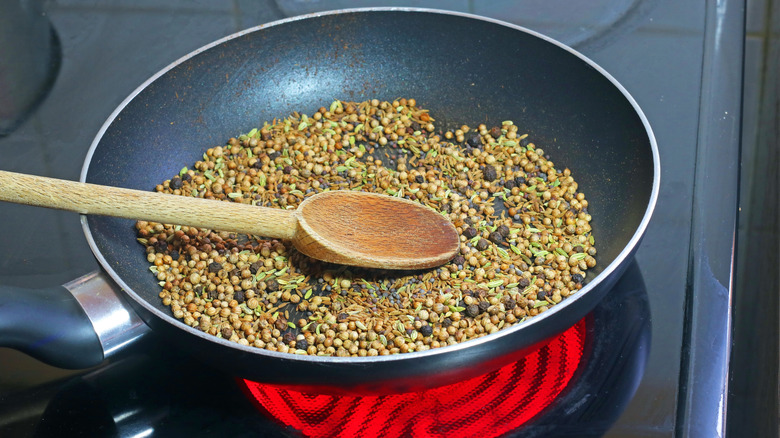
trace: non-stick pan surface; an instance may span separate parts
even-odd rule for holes
[[[517,358],[524,349],[566,329],[588,313],[612,286],[631,257],[647,225],[657,197],[659,181],[657,148],[647,121],[629,94],[601,68],[567,47],[516,26],[467,15],[419,10],[355,10],[286,20],[236,34],[186,56],[146,82],[117,109],[95,139],[84,166],[82,181],[147,190],[198,160],[205,150],[275,118],[285,117],[294,111],[310,114],[336,99],[351,100],[413,98],[436,117],[440,127],[485,124],[489,126],[511,119],[561,167],[569,167],[588,198],[593,230],[598,242],[598,267],[591,272],[587,286],[544,314],[490,336],[449,347],[401,355],[364,358],[333,358],[289,355],[243,346],[202,333],[175,320],[158,298],[160,287],[149,271],[143,248],[137,243],[132,221],[103,217],[83,217],[84,230],[101,265],[123,289],[135,309],[153,329],[169,337],[170,342],[227,371],[251,379],[282,384],[358,391],[385,392],[439,385],[483,373]]]

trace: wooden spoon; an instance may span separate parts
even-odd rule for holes
[[[102,215],[249,234],[260,237],[290,240],[301,253],[328,262],[380,269],[424,269],[444,264],[454,257],[459,248],[459,237],[455,228],[447,218],[430,208],[406,199],[370,193],[349,191],[333,191],[316,194],[304,200],[296,210],[286,210],[190,197],[127,189],[0,171],[0,200],[16,203],[60,209],[86,214]]]

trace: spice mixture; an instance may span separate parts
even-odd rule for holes
[[[288,242],[203,229],[141,221],[136,224],[139,240],[145,247],[150,267],[162,288],[159,297],[183,323],[224,339],[265,349],[298,354],[340,356],[373,356],[425,350],[449,345],[490,334],[544,312],[582,287],[588,269],[596,265],[588,203],[568,169],[561,170],[509,120],[498,126],[463,127],[444,132],[438,131],[428,110],[419,108],[413,98],[389,102],[374,100],[356,103],[337,101],[309,116],[296,113],[205,151],[203,158],[155,188],[161,192],[294,210],[306,196],[327,190],[361,190],[403,197],[428,205],[451,219],[461,236],[461,252],[448,264],[426,271],[380,271],[328,264],[301,255]]]

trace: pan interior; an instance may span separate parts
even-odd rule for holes
[[[86,182],[148,190],[200,158],[204,151],[276,118],[282,118],[294,111],[309,114],[337,99],[348,100],[415,98],[420,106],[430,110],[442,128],[483,123],[489,126],[511,119],[538,146],[544,148],[558,167],[569,167],[587,197],[599,254],[596,275],[615,260],[633,237],[646,212],[652,194],[653,160],[648,133],[636,111],[619,89],[599,71],[574,54],[550,42],[508,26],[457,15],[396,11],[376,11],[317,16],[261,28],[225,41],[181,62],[147,85],[114,117],[95,146],[86,173]],[[103,217],[88,217],[88,227],[107,268],[123,280],[131,297],[145,301],[167,316],[170,311],[159,302],[157,278],[150,274],[142,246],[137,241],[132,221]]]

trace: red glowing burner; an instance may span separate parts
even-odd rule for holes
[[[340,396],[305,393],[254,382],[244,381],[249,391],[263,410],[276,420],[299,431],[303,436],[312,437],[481,437],[495,437],[517,429],[548,407],[568,384],[579,366],[584,350],[587,324],[583,319],[567,331],[532,351],[520,360],[490,373],[458,383],[423,391],[381,396]]]

